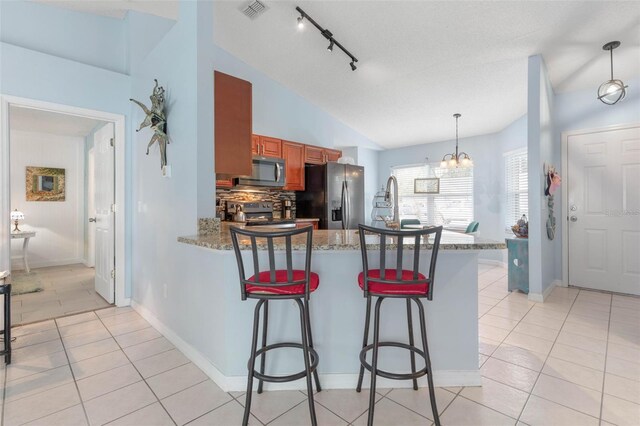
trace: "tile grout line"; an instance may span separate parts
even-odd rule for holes
[[[540,371],[539,371],[535,381],[532,387],[517,419],[519,422],[521,417],[532,395],[536,385],[539,380],[545,365],[546,365],[547,361],[550,356],[552,350],[555,345],[565,323],[566,323],[566,319],[571,311],[580,293],[580,289],[572,301],[571,306],[564,319],[558,334],[555,339],[551,348],[546,356],[545,360]],[[553,401],[551,401],[559,405],[563,405]],[[573,410],[585,414],[587,414],[577,410]],[[534,395],[538,398],[540,396]],[[545,397],[541,399],[546,399]],[[569,406],[565,408],[570,408]]]
[[[90,424],[84,403],[81,395],[79,389],[75,376],[75,374],[72,368],[66,348],[59,329],[57,321],[54,320],[61,344],[62,344],[65,355],[67,359],[67,367],[69,368],[74,384],[85,418],[88,425]],[[59,410],[62,411],[64,410]]]
[[[599,417],[599,423],[602,424],[602,419],[604,402],[605,388],[606,376],[607,372],[608,352],[610,334],[611,324],[611,320],[613,305],[613,297],[614,296],[610,295],[610,303],[609,318],[607,330],[607,343],[605,347],[604,361],[605,361],[602,384],[601,399]]]
[[[6,410],[5,409],[6,386],[7,378],[7,366],[5,363],[3,367],[4,369],[4,378],[3,383],[2,404],[2,411],[0,419],[0,426],[4,426],[4,419]]]
[[[177,423],[169,413],[166,408],[153,390],[146,381],[133,362],[125,352],[107,326],[103,322],[101,317],[96,314],[100,322],[114,340],[124,355],[131,365],[139,375],[141,379],[156,399],[156,402],[160,403],[160,405],[168,416],[173,422],[175,426]],[[137,410],[126,414],[120,417],[123,417],[137,411]],[[113,419],[112,421],[117,419]]]

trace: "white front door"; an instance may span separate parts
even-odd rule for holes
[[[95,291],[109,303],[114,303],[115,274],[114,241],[114,229],[115,225],[113,208],[115,196],[114,185],[114,148],[112,143],[114,136],[114,123],[108,123],[95,133],[94,146],[94,174],[95,226]]]
[[[625,129],[604,131],[568,136],[568,169],[567,173],[568,203],[569,285],[630,294],[640,295],[640,126]]]

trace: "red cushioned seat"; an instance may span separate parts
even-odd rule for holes
[[[428,291],[428,282],[416,284],[391,284],[374,281],[373,279],[381,278],[381,274],[379,269],[373,269],[369,271],[368,292],[379,294],[400,295],[426,295]],[[396,269],[386,269],[385,274],[383,279],[388,280],[397,280]],[[401,280],[413,281],[413,271],[409,270],[402,270]],[[359,287],[364,290],[364,272],[361,272],[358,277]],[[419,280],[424,280],[427,278],[419,272],[418,277]]]
[[[298,284],[279,287],[274,287],[267,285],[253,285],[247,284],[246,289],[247,293],[264,293],[284,295],[302,295],[305,291],[305,284]],[[310,283],[309,287],[311,292],[315,291],[319,285],[319,275],[311,271],[310,276]],[[285,283],[289,281],[287,277],[287,270],[276,270],[275,273],[276,283]],[[305,280],[305,270],[292,270],[293,281]],[[270,281],[270,271],[259,272],[259,281],[267,283]],[[254,275],[247,280],[254,281]]]

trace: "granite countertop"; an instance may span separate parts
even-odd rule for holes
[[[321,251],[360,250],[358,230],[314,230],[313,235],[312,249]],[[506,249],[506,243],[486,239],[473,235],[449,231],[443,231],[439,250],[483,250]],[[222,223],[219,232],[202,235],[178,237],[178,242],[218,250],[229,251],[233,250],[228,224]],[[306,239],[305,235],[297,235],[292,240],[293,250],[304,250]],[[373,249],[379,248],[378,239],[375,235],[366,236],[368,248]],[[239,241],[243,250],[249,250],[251,246],[249,238],[240,235]],[[387,243],[387,249],[396,249],[396,238],[388,238]],[[276,250],[284,250],[284,239],[274,240]],[[411,238],[406,238],[403,245],[407,249],[412,249]],[[266,250],[266,243],[261,244],[258,241],[258,247]],[[422,247],[430,248],[432,244],[426,244],[423,240]]]

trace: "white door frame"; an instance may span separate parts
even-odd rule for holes
[[[568,209],[568,155],[568,138],[572,136],[602,132],[607,132],[617,130],[621,130],[639,127],[640,123],[629,123],[588,129],[565,131],[561,132],[561,144],[562,170],[565,176],[562,180],[561,186],[562,192],[562,202],[560,212],[560,217],[563,223],[562,232],[562,287],[568,287],[569,283],[569,251],[568,246],[569,242],[568,231],[568,217],[567,213]]]
[[[72,115],[104,121],[113,122],[115,127],[115,202],[117,208],[115,218],[115,262],[116,266],[115,291],[115,306],[126,306],[130,304],[130,298],[126,298],[125,287],[125,201],[125,133],[125,116],[121,114],[116,114],[19,97],[4,95],[0,95],[0,183],[0,256],[0,270],[10,269],[10,208],[10,173],[9,110],[11,106],[35,109]]]

